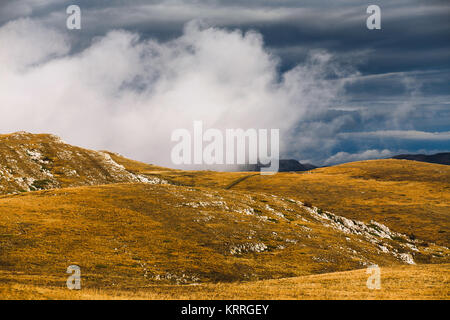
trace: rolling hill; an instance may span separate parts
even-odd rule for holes
[[[158,180],[150,181],[144,176],[127,171],[124,167],[118,164],[111,159],[110,153],[88,150],[67,144],[57,137],[49,134],[40,134],[36,135],[24,132],[19,132],[11,134],[0,135],[0,194],[12,194],[22,192],[56,188],[124,182],[133,182],[160,183]],[[159,167],[141,164],[140,169],[155,170]]]
[[[157,178],[166,179],[178,184],[189,186],[199,186],[215,188],[228,188],[242,192],[259,192],[294,198],[322,209],[352,219],[358,219],[368,223],[373,219],[381,222],[394,230],[431,242],[435,242],[445,246],[450,246],[450,222],[449,218],[450,208],[450,166],[404,160],[387,159],[354,162],[330,167],[318,168],[310,171],[298,173],[281,173],[271,176],[263,176],[257,173],[238,173],[174,171],[154,174]]]
[[[112,299],[150,299],[155,300],[176,299],[189,300],[204,299],[248,300],[246,299],[267,300],[287,299],[289,300],[336,299],[369,300],[387,299],[398,300],[427,300],[434,299],[447,300],[449,295],[450,275],[450,264],[444,264],[431,265],[397,266],[382,269],[381,290],[366,290],[367,275],[364,269],[287,278],[235,283],[210,283],[193,286],[189,285],[158,285],[132,290],[124,290],[112,288],[96,289],[68,290],[62,286],[54,287],[33,285],[24,281],[24,283],[11,282],[6,285],[0,286],[0,296],[9,299],[82,299],[86,300],[97,299],[105,300]]]
[[[0,136],[0,246],[0,297],[61,297],[66,290],[66,298],[77,298],[65,286],[67,265],[76,264],[82,269],[83,292],[92,297],[149,297],[148,290],[161,293],[156,299],[182,293],[190,297],[206,298],[214,288],[226,288],[222,297],[237,291],[245,298],[245,291],[267,286],[267,296],[276,291],[279,297],[294,298],[300,289],[288,289],[302,279],[310,279],[314,283],[333,283],[347,292],[348,298],[368,297],[364,282],[359,290],[344,284],[350,277],[361,278],[360,269],[376,264],[394,274],[406,277],[406,269],[418,275],[408,288],[387,298],[417,297],[417,289],[434,282],[437,287],[429,292],[432,297],[448,297],[448,282],[437,280],[448,279],[448,265],[450,258],[448,231],[450,169],[446,166],[402,160],[381,160],[358,162],[299,173],[280,173],[270,177],[248,172],[181,171],[154,166],[131,160],[114,153],[92,151],[65,144],[55,136],[18,133]],[[325,297],[338,289],[332,285],[330,290],[312,291],[307,286],[300,287],[312,297]]]

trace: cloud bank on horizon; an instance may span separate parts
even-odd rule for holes
[[[358,44],[358,37],[371,38],[372,34],[365,28],[365,9],[348,0],[324,13],[319,1],[297,4],[292,1],[282,1],[275,6],[272,2],[258,1],[249,6],[239,1],[207,1],[201,4],[195,1],[136,1],[126,7],[118,1],[104,2],[78,2],[82,9],[83,27],[78,33],[65,29],[65,5],[53,0],[20,0],[0,2],[0,132],[26,131],[55,133],[70,143],[94,149],[109,149],[140,160],[170,166],[171,131],[178,128],[192,128],[193,120],[202,120],[206,126],[217,128],[280,128],[282,158],[295,158],[321,165],[391,156],[398,153],[447,151],[450,144],[450,119],[448,81],[450,77],[449,44],[441,39],[448,35],[450,24],[443,19],[440,27],[430,21],[449,13],[448,6],[438,0],[426,5],[420,0],[416,8],[401,1],[390,8],[386,5],[382,33]],[[405,18],[408,14],[419,21],[414,32],[406,29]],[[413,47],[417,37],[423,37],[426,46]],[[328,22],[320,23],[317,19],[321,9]]]

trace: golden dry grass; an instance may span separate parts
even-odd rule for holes
[[[51,171],[58,189],[0,196],[0,299],[55,299],[232,299],[384,299],[449,299],[448,275],[450,251],[441,245],[449,247],[450,167],[403,160],[382,160],[358,162],[301,173],[280,173],[273,176],[263,176],[253,173],[173,170],[133,161],[113,153],[108,153],[114,161],[124,166],[128,171],[105,160],[101,153],[65,145],[61,147],[55,136],[26,134],[0,136],[8,144],[0,144],[1,165],[12,174],[42,176]],[[417,249],[408,248],[403,239],[378,239],[373,243],[362,235],[348,234],[326,225],[298,204],[298,200],[345,217],[370,223],[372,219],[416,239]],[[361,268],[374,262],[382,267],[382,291],[370,291],[364,286],[367,276]],[[66,267],[75,263],[82,268],[83,289],[79,292],[65,290]],[[380,250],[381,240],[399,253],[410,252],[419,266],[405,266],[399,257]],[[129,183],[129,172],[167,180],[170,185]],[[43,161],[26,156],[27,150],[37,150],[43,153]],[[22,155],[14,162],[10,161],[17,143],[21,144]],[[1,185],[6,193],[19,187],[13,180]],[[76,168],[78,176],[68,175],[68,168]],[[66,159],[61,149],[75,157]],[[266,246],[259,252],[257,246]]]
[[[0,197],[0,266],[4,273],[1,288],[17,288],[32,286],[45,290],[65,283],[67,265],[75,264],[81,266],[85,290],[127,290],[159,284],[208,283],[282,278],[363,268],[364,263],[376,263],[383,267],[394,267],[403,263],[391,255],[382,253],[376,246],[360,236],[346,234],[327,227],[309,217],[305,211],[289,201],[261,194],[166,185],[126,184],[107,185],[50,190]],[[448,262],[448,251],[440,257],[430,247],[414,255],[416,261]],[[236,255],[230,254],[230,247],[264,242],[268,249],[258,253],[249,251]],[[251,205],[256,214],[248,215],[238,211]],[[281,218],[266,207],[268,205],[278,211],[284,210],[285,218]],[[171,286],[165,287],[177,293],[179,289],[196,287]],[[187,204],[203,202],[213,205],[194,207]],[[11,295],[10,289],[4,289],[4,295]],[[259,219],[264,215],[271,219]],[[395,246],[396,241],[388,240]]]
[[[175,170],[171,169],[141,162],[139,161],[129,159],[119,154],[107,151],[101,151],[110,155],[113,160],[127,168],[128,171],[135,173],[149,173],[153,174],[159,172],[163,172],[165,173],[170,172]]]
[[[393,265],[401,263],[391,255],[380,253],[376,246],[359,236],[342,234],[313,220],[303,221],[304,212],[294,204],[262,195],[250,195],[224,190],[196,189],[181,186],[134,184],[114,184],[110,185],[51,190],[1,197],[0,202],[0,265],[2,269],[33,275],[44,275],[43,280],[62,273],[69,264],[79,264],[89,278],[88,284],[94,286],[141,286],[155,280],[150,278],[159,275],[167,282],[191,282],[255,280],[355,269],[370,261],[382,265]],[[233,246],[263,243],[268,247],[263,253],[247,252],[241,255],[234,255],[229,252]],[[267,208],[267,204],[276,209],[292,208],[283,220]],[[238,211],[251,206],[255,209],[255,215],[248,215]],[[442,261],[430,252],[423,255],[436,263]],[[191,207],[189,203],[212,203],[204,207]],[[270,217],[261,221],[260,216]],[[358,253],[349,254],[353,250]]]
[[[392,300],[419,299],[443,299],[448,300],[450,296],[450,264],[437,265],[400,266],[381,269],[381,289],[368,289],[366,285],[367,277],[365,269],[281,279],[239,283],[232,283],[204,284],[196,286],[151,286],[126,290],[108,289],[93,289],[69,290],[63,286],[53,287],[46,287],[23,283],[11,283],[0,286],[0,297],[8,299],[150,299],[154,300],[177,299],[257,299],[261,300],[296,299],[304,300],[311,299],[388,299]],[[4,278],[6,276],[0,273],[0,277]]]
[[[372,219],[385,224],[392,229],[428,241],[450,247],[450,166],[403,160],[388,159],[354,162],[336,166],[316,169],[311,171],[295,173],[279,173],[272,176],[264,176],[253,173],[197,172],[174,171],[163,175],[169,179],[183,185],[223,188],[246,176],[251,176],[231,188],[243,192],[257,192],[295,198],[351,219],[357,219],[368,222]]]
[[[403,160],[373,160],[345,164],[327,168],[322,168],[299,174],[281,173],[270,177],[256,176],[246,180],[234,187],[237,190],[256,191],[295,196],[316,206],[346,217],[368,221],[373,219],[385,224],[396,231],[415,236],[424,240],[450,246],[450,166]]]

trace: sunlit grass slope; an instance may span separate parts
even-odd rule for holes
[[[420,241],[392,235],[387,239],[376,225],[367,226],[361,235],[343,232],[340,224],[318,214],[293,200],[261,194],[166,185],[140,184],[119,184],[50,190],[0,197],[0,267],[14,273],[32,275],[37,284],[57,285],[64,279],[67,266],[74,263],[82,268],[87,288],[119,287],[123,288],[144,286],[150,283],[170,283],[174,284],[269,279],[355,269],[376,263],[381,266],[405,264],[402,253],[409,255],[418,263],[425,262],[442,263],[448,261],[448,249],[436,246],[426,246]]]
[[[271,176],[262,176],[254,172],[227,172],[173,170],[128,159],[115,153],[88,150],[68,145],[55,136],[16,133],[0,137],[0,298],[329,298],[419,298],[420,290],[425,298],[448,298],[450,183],[450,170],[448,166],[401,160],[381,160],[357,162],[300,173],[281,173]],[[384,270],[383,290],[374,292],[366,291],[364,268],[376,263]],[[66,269],[70,264],[80,265],[82,272],[83,289],[80,293],[65,290]]]
[[[438,265],[400,266],[381,269],[381,289],[368,289],[366,285],[367,275],[364,269],[274,280],[268,280],[239,283],[231,283],[205,284],[196,286],[182,285],[184,286],[160,285],[124,290],[109,288],[73,290],[69,290],[61,285],[57,286],[39,286],[31,284],[33,278],[25,278],[21,283],[11,282],[0,287],[0,296],[10,299],[203,299],[256,299],[265,300],[288,299],[302,300],[311,299],[379,299],[443,299],[448,300],[450,296],[450,264]],[[2,280],[11,276],[10,275],[0,274]]]
[[[345,217],[369,222],[372,218],[395,230],[430,242],[434,242],[450,247],[450,166],[404,160],[388,159],[356,162],[304,172],[294,173],[279,173],[272,176],[264,176],[252,173],[194,172],[173,172],[162,175],[176,182],[185,185],[224,188],[246,176],[250,177],[232,186],[232,190],[241,191],[262,192],[286,197],[290,196]]]

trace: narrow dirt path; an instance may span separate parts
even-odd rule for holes
[[[252,174],[245,176],[241,177],[224,187],[224,189],[230,189],[239,183],[253,176],[259,175],[261,173],[254,173],[256,174]]]

